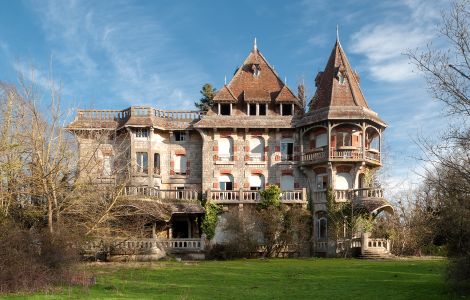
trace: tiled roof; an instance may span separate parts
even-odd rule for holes
[[[276,102],[289,102],[289,103],[293,102],[297,102],[298,100],[297,98],[287,86],[288,85],[284,85],[279,93],[275,99]]]
[[[278,75],[255,45],[241,66],[237,70],[227,87],[240,102],[244,101],[251,102],[267,102],[274,101],[280,92],[284,89],[285,85]],[[220,102],[227,101],[230,95],[226,91],[225,87],[218,92],[214,98],[214,102]],[[295,95],[287,88],[287,92],[283,92],[282,97],[297,99]]]
[[[225,86],[221,88],[214,97],[214,99],[213,100],[217,102],[237,102],[238,100],[234,95],[233,93],[227,85],[223,85]]]
[[[324,71],[319,73],[316,79],[317,91],[310,105],[310,111],[332,106],[356,106],[365,108],[369,107],[359,85],[359,77],[352,69],[345,53],[338,39],[337,39]]]

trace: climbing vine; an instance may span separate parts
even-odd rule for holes
[[[215,234],[215,230],[217,222],[217,217],[218,215],[222,210],[221,206],[211,202],[207,201],[205,205],[205,214],[201,227],[204,234],[206,234],[206,235],[209,240],[213,238]]]

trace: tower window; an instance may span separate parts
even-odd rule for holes
[[[148,138],[149,136],[149,129],[147,128],[139,128],[141,129],[137,129],[136,133],[136,137],[139,138]]]

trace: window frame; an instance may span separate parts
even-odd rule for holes
[[[140,152],[136,152],[136,169],[137,173],[147,174],[148,172],[148,152],[142,152],[138,151]],[[139,158],[140,156],[140,160]]]

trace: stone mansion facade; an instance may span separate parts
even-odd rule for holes
[[[383,196],[383,191],[367,182],[366,171],[381,167],[382,134],[387,125],[369,106],[360,88],[360,78],[352,68],[338,38],[324,69],[315,76],[316,92],[305,113],[297,96],[281,79],[255,45],[229,82],[220,88],[214,98],[214,106],[206,113],[195,111],[166,111],[150,107],[132,107],[122,110],[79,110],[74,121],[67,128],[78,138],[80,161],[95,159],[99,166],[87,173],[102,185],[125,181],[125,195],[137,201],[155,201],[168,204],[170,213],[164,224],[156,223],[148,237],[148,241],[156,240],[163,241],[169,251],[202,250],[200,221],[205,212],[199,201],[203,198],[222,205],[225,211],[246,209],[259,201],[259,190],[276,183],[282,190],[281,203],[310,208],[313,221],[311,254],[333,255],[339,246],[328,237],[326,194],[328,186],[333,189],[336,201],[353,201],[356,208],[375,215],[383,210],[394,212]],[[381,239],[363,240],[361,248],[388,248],[387,242]],[[97,139],[98,133],[105,132],[105,138]]]

